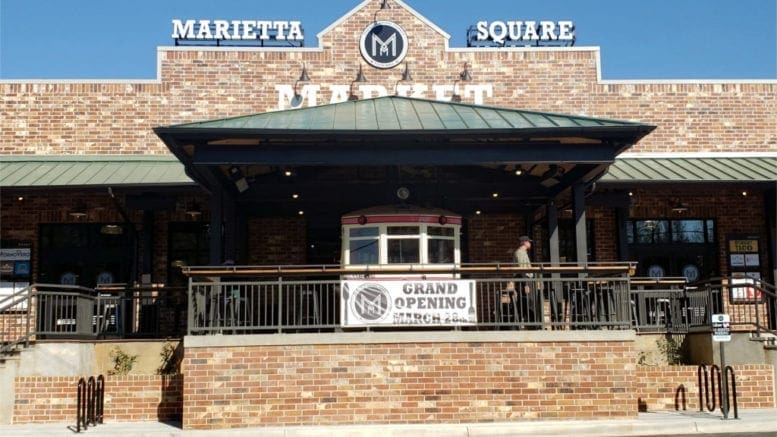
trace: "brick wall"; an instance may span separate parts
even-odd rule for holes
[[[364,64],[358,50],[359,37],[367,25],[373,22],[381,0],[374,0],[322,37],[323,51],[282,51],[179,48],[162,48],[159,52],[161,83],[44,83],[28,82],[0,83],[0,154],[165,154],[170,153],[150,129],[155,126],[262,112],[279,108],[276,84],[293,85],[304,63],[312,79],[310,85],[321,85],[318,104],[329,103],[329,85],[350,83],[362,63],[370,85],[382,85],[392,93],[402,67],[382,71]],[[466,50],[446,51],[444,37],[402,8],[392,9],[389,17],[403,27],[411,40],[406,60],[411,64],[415,83],[430,87],[423,96],[434,99],[432,84],[451,85],[466,61],[471,64],[472,85],[493,84],[493,95],[483,101],[489,105],[633,120],[656,124],[658,128],[632,150],[642,152],[666,152],[773,151],[777,140],[773,107],[777,98],[776,83],[600,83],[597,78],[598,49],[579,48],[546,50],[521,49],[507,50]],[[474,97],[462,92],[464,102],[474,102]]]
[[[526,234],[524,220],[517,214],[491,214],[487,215],[477,215],[469,217],[466,230],[467,234],[464,238],[468,241],[468,261],[472,263],[505,262],[513,262],[513,253],[517,248],[519,236]]]
[[[687,410],[699,410],[699,389],[697,375],[698,366],[652,366],[648,367],[638,366],[636,370],[635,390],[639,397],[639,401],[642,409],[653,410],[675,410],[675,398],[677,394],[677,403],[682,410],[682,398],[679,392],[681,385],[685,390],[686,406]],[[736,376],[737,400],[738,408],[742,409],[751,408],[775,408],[774,377],[772,365],[738,365],[733,367]]]
[[[305,264],[306,258],[306,235],[305,220],[298,218],[251,218],[248,222],[248,263],[252,265],[284,265]]]
[[[106,376],[105,387],[104,420],[116,422],[139,421],[159,421],[180,420],[182,409],[182,385],[183,379],[181,375],[167,377],[155,375],[134,375],[130,376]],[[15,395],[13,424],[36,423],[75,422],[76,414],[76,398],[78,377],[52,377],[31,376],[15,378]]]
[[[184,363],[184,429],[198,429],[277,425],[314,425],[368,423],[452,423],[547,419],[623,418],[636,416],[636,398],[630,387],[634,374],[631,342],[582,342],[576,343],[439,343],[417,344],[362,344],[186,348]]]

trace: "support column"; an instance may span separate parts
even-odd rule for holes
[[[214,189],[209,199],[210,219],[210,259],[209,261],[211,265],[220,265],[223,261],[223,236],[224,232],[223,219],[223,204],[224,194],[222,189]]]
[[[155,215],[154,211],[148,210],[143,210],[143,262],[141,274],[141,282],[143,284],[152,282],[153,277],[154,245],[154,231]]]
[[[547,214],[549,238],[549,254],[551,265],[556,266],[559,264],[560,260],[559,235],[558,222],[558,210],[555,203],[550,203],[547,207]]]
[[[225,223],[224,234],[224,261],[228,260],[235,264],[237,260],[237,225],[236,202],[232,196],[224,196],[223,203],[224,225]]]
[[[618,261],[630,261],[630,254],[628,248],[627,228],[626,223],[629,218],[629,209],[626,207],[618,206],[616,209],[616,216],[618,240]]]
[[[572,186],[573,214],[575,225],[576,251],[577,261],[579,265],[586,266],[588,262],[587,257],[588,250],[587,245],[586,215],[585,212],[585,200],[584,196],[585,188],[585,184],[579,183]]]

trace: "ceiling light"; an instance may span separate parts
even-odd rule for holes
[[[492,192],[492,196],[493,198],[497,198],[499,197],[499,193],[498,192],[494,192],[493,194]]]
[[[304,215],[304,211],[300,210],[298,211],[298,215]]]
[[[742,191],[742,196],[747,196],[748,194],[748,192],[746,191]]]
[[[477,215],[481,215],[481,211],[480,210],[476,210],[478,211],[475,211],[476,216]]]
[[[515,170],[515,175],[519,176],[522,175],[522,168],[521,170],[520,168]]]
[[[293,175],[291,174],[293,174],[291,170],[285,170],[284,172],[284,176],[289,177]]]
[[[22,196],[20,196],[16,199],[19,201],[23,201],[24,199],[24,197]]]
[[[292,193],[292,197],[293,199],[297,199],[299,198],[299,194],[295,193],[293,195]]]
[[[631,191],[629,191],[628,194],[629,197],[632,197],[633,196],[633,192]]]

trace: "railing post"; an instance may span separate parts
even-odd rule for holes
[[[195,300],[193,284],[193,277],[189,276],[188,280],[187,307],[187,335],[192,335],[192,328],[193,330],[195,316],[194,311],[194,302]]]
[[[284,325],[283,316],[283,300],[285,297],[282,288],[283,287],[282,282],[282,278],[280,275],[278,278],[278,304],[277,313],[278,329],[278,333],[282,333],[282,326]]]
[[[33,315],[33,303],[32,299],[33,295],[32,291],[33,287],[31,284],[27,289],[27,306],[25,314],[26,314],[26,318],[25,339],[24,343],[25,347],[29,347],[29,341],[31,329],[31,319]]]

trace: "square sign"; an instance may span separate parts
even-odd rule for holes
[[[730,329],[730,318],[728,314],[712,314],[712,325],[713,341],[718,342],[728,342],[731,340]]]

